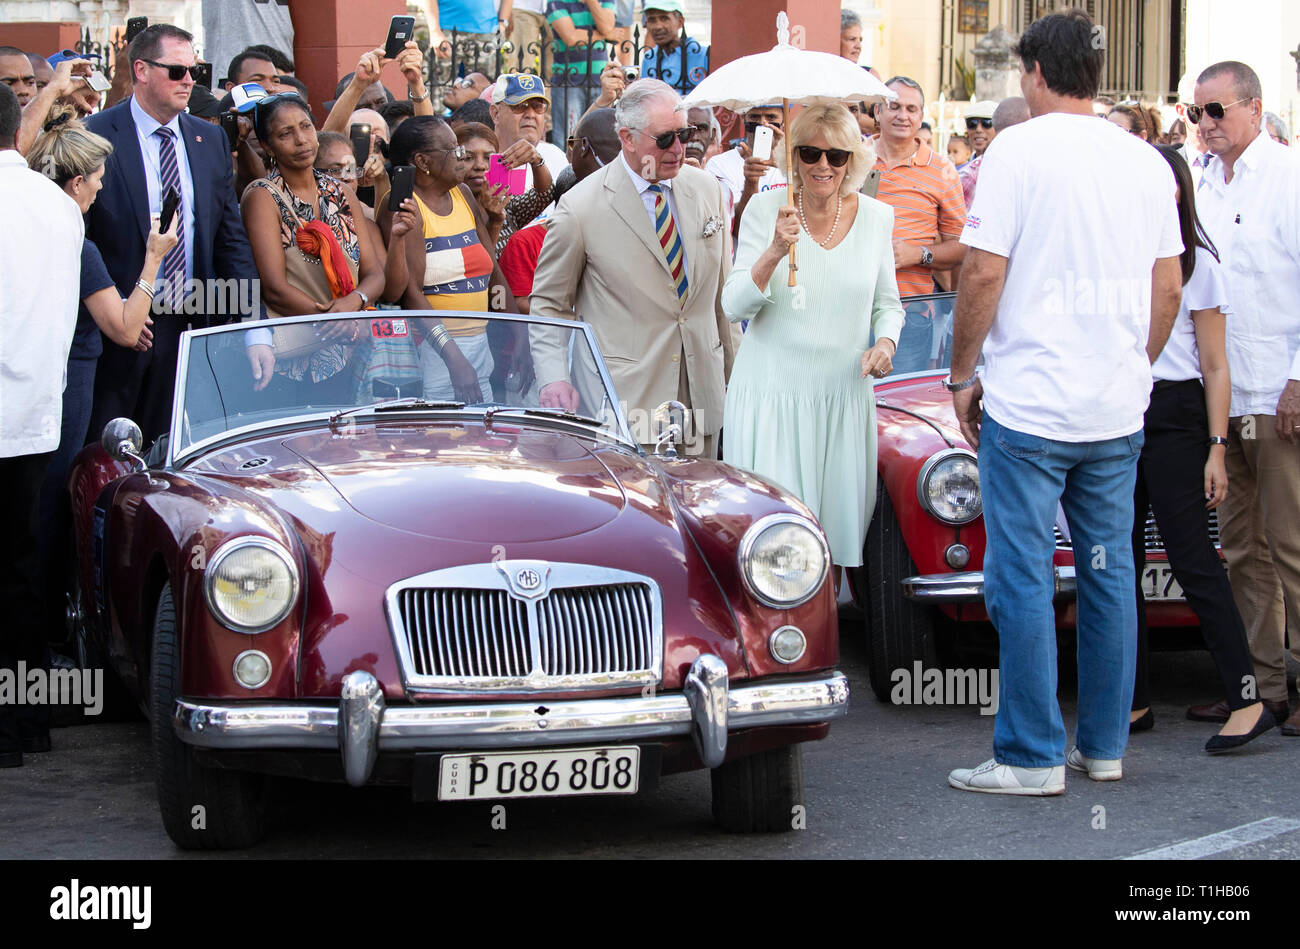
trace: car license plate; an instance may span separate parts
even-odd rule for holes
[[[1142,583],[1144,596],[1147,601],[1181,601],[1185,599],[1182,588],[1174,577],[1171,567],[1166,563],[1153,563],[1146,566],[1142,575]]]
[[[488,799],[606,794],[635,794],[638,790],[640,749],[636,746],[605,748],[451,755],[443,756],[440,761],[438,800],[484,800]]]

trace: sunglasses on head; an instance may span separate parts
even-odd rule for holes
[[[968,131],[972,131],[979,127],[986,129],[993,129],[993,120],[990,118],[977,118],[971,117],[964,120]]]
[[[650,136],[650,133],[637,129],[639,133],[653,138],[655,144],[659,149],[665,150],[670,148],[674,139],[684,144],[691,138],[695,131],[694,127],[688,126],[683,128],[665,132],[656,136]]]
[[[824,154],[831,167],[844,167],[852,154],[848,150],[832,148],[824,149],[812,146],[799,146],[795,149],[801,162],[808,165],[816,165]]]
[[[1211,102],[1202,107],[1194,104],[1189,104],[1185,106],[1187,118],[1192,124],[1198,124],[1204,113],[1216,121],[1222,120],[1228,108],[1243,102],[1251,101],[1250,97],[1246,97],[1225,105],[1218,102]]]
[[[154,67],[166,70],[170,81],[181,81],[187,73],[191,79],[197,81],[202,71],[199,65],[187,66],[176,64],[167,64],[145,59],[146,63]]]

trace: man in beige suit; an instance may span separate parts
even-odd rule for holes
[[[688,408],[688,446],[698,445],[703,456],[716,458],[716,436],[722,424],[725,386],[741,334],[722,312],[720,294],[731,260],[724,196],[714,176],[684,164],[684,144],[693,132],[678,94],[661,80],[645,79],[629,84],[617,108],[616,121],[622,155],[568,191],[552,217],[537,266],[531,301],[532,314],[589,322],[638,438],[647,443],[654,437],[642,423],[662,401],[678,400]],[[531,340],[541,405],[596,414],[600,406],[583,404],[581,370],[570,371],[566,333],[534,326]]]

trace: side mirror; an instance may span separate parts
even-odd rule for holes
[[[141,454],[142,448],[142,432],[138,425],[128,418],[115,418],[105,425],[101,438],[101,446],[108,455],[117,461],[124,462],[130,460],[138,466],[136,470],[144,470],[147,466]]]
[[[676,443],[683,438],[686,414],[685,406],[680,401],[670,400],[662,403],[656,408],[653,415],[656,447],[654,455],[669,460],[677,460]]]

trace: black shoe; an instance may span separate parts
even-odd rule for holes
[[[1205,745],[1205,752],[1212,754],[1219,754],[1234,750],[1244,745],[1277,726],[1278,722],[1270,710],[1265,706],[1261,711],[1259,719],[1253,729],[1248,733],[1230,736],[1218,735],[1212,736]]]
[[[23,765],[22,751],[15,751],[13,752],[0,752],[0,769],[9,768],[15,768]]]
[[[1154,716],[1152,710],[1148,707],[1146,711],[1137,719],[1130,722],[1129,729],[1131,733],[1153,730],[1154,724]]]
[[[22,738],[22,752],[27,753],[42,753],[51,751],[51,740],[48,731],[43,733]]]

